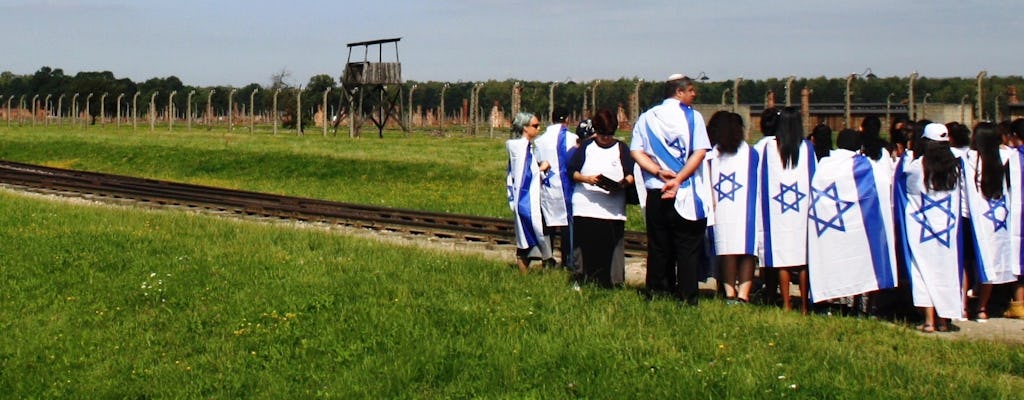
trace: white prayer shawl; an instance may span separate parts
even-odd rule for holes
[[[1024,169],[1024,145],[1010,152],[1009,162],[1010,184],[1010,201],[1009,206],[1010,212],[1009,225],[1011,233],[1010,255],[1015,274],[1021,275],[1024,268],[1024,243],[1022,243],[1022,230],[1024,230],[1024,201],[1021,200],[1024,198],[1024,174],[1021,173]]]
[[[1016,281],[1015,275],[1020,273],[1019,266],[1014,264],[1010,226],[1010,213],[1009,208],[1012,204],[1009,191],[1003,179],[1003,197],[997,200],[988,199],[982,194],[977,182],[980,182],[981,165],[978,153],[974,150],[968,150],[963,157],[965,200],[974,235],[974,243],[967,243],[975,248],[975,258],[979,281],[983,283],[999,284]],[[1004,164],[1011,160],[1013,150],[1008,149],[1000,152],[1001,160]]]
[[[732,155],[715,150],[709,153],[712,157],[708,169],[712,191],[712,202],[714,206],[714,235],[715,253],[719,255],[729,255],[738,254],[755,255],[757,250],[756,210],[758,185],[758,176],[757,169],[759,157],[754,148],[743,142]]]
[[[810,205],[808,214],[809,226],[807,231],[809,280],[812,300],[818,302],[897,286],[897,272],[892,236],[892,211],[889,191],[879,191],[878,175],[868,158],[851,151],[839,149],[832,151],[831,155],[819,161],[811,184]]]
[[[571,176],[567,173],[568,155],[568,150],[576,146],[577,135],[568,131],[564,124],[555,124],[548,127],[543,134],[534,139],[538,162],[547,161],[550,165],[550,169],[541,176],[541,208],[545,223],[549,226],[567,226],[571,218],[571,205],[572,191],[574,186]]]
[[[695,150],[707,150],[711,148],[703,118],[700,113],[674,99],[667,99],[640,116],[633,129],[630,150],[642,150],[663,169],[679,172]],[[675,207],[679,216],[691,221],[712,217],[710,188],[703,161],[696,171],[679,186],[675,200]],[[665,183],[658,177],[642,170],[643,179],[647,189],[662,189]]]
[[[509,157],[509,163],[507,171],[507,190],[509,205],[514,214],[516,240],[517,248],[526,249],[538,246],[544,249],[547,245],[543,232],[540,204],[540,173],[538,164],[533,155],[532,145],[526,138],[522,138],[506,140],[506,147]]]
[[[960,215],[962,195],[962,184],[950,191],[927,190],[923,180],[922,159],[912,160],[906,158],[897,164],[894,186],[895,217],[901,235],[899,239],[909,276],[915,307],[933,307],[940,318],[960,318],[963,310],[961,286],[962,260]]]
[[[800,156],[797,164],[788,169],[784,169],[774,136],[765,139],[759,155],[758,200],[758,226],[761,244],[758,255],[763,266],[768,267],[784,267],[807,265],[807,237],[810,182],[815,170],[816,160],[811,143],[805,139],[800,147]]]

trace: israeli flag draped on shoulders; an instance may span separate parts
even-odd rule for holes
[[[980,180],[981,166],[980,157],[975,150],[968,150],[963,157],[964,188],[966,208],[969,212],[974,241],[966,244],[974,247],[976,264],[979,282],[997,284],[1012,282],[1020,272],[1019,265],[1015,265],[1011,248],[1011,222],[1010,208],[1013,204],[1010,191],[1003,180],[1003,196],[998,199],[986,199],[977,184]],[[1001,161],[1005,164],[1011,160],[1013,150],[1007,148],[1007,151],[1000,151]]]
[[[659,163],[661,168],[677,172],[681,170],[695,150],[711,148],[703,118],[699,112],[675,99],[665,99],[663,103],[647,111],[638,119],[633,131],[634,141],[640,140],[644,151],[653,160]],[[675,207],[680,216],[688,220],[694,221],[705,218],[710,218],[712,213],[710,189],[702,162],[696,171],[680,185],[676,195]],[[658,176],[642,171],[646,189],[659,189],[665,186]],[[634,144],[630,149],[637,149]]]
[[[516,242],[518,248],[525,249],[545,244],[540,207],[540,173],[538,165],[534,158],[533,145],[525,138],[506,140],[506,146],[509,156],[509,162],[507,170],[507,194],[510,208],[514,214]]]
[[[537,161],[549,161],[550,169],[542,174],[541,181],[541,209],[546,223],[550,226],[567,226],[571,218],[571,199],[574,185],[570,176],[567,171],[569,149],[576,146],[577,135],[569,132],[564,124],[555,124],[547,127],[544,133],[533,140],[536,148]]]
[[[869,158],[851,151],[839,149],[821,160],[812,179],[807,231],[809,276],[812,300],[816,302],[895,287],[897,273],[892,236],[893,223],[889,191],[879,191],[880,186],[886,187],[888,182],[877,183],[877,175]]]
[[[1024,270],[1024,243],[1022,243],[1022,231],[1024,227],[1024,201],[1021,200],[1024,195],[1024,177],[1022,173],[1024,170],[1024,145],[1011,152],[1009,157],[1010,191],[1009,205],[1010,215],[1008,224],[1010,229],[1010,251],[1011,263],[1015,274],[1022,275],[1022,270]]]
[[[894,217],[899,234],[900,250],[908,273],[914,304],[919,307],[933,307],[940,318],[959,318],[962,314],[961,278],[963,269],[961,244],[962,236],[960,221],[962,206],[962,185],[948,191],[929,190],[925,186],[921,159],[913,160],[911,155],[905,154],[903,159],[898,162],[894,179]]]
[[[735,154],[727,154],[715,150],[708,169],[712,191],[712,201],[714,208],[715,252],[719,255],[744,254],[749,255],[756,255],[756,199],[758,187],[758,178],[757,169],[759,157],[756,149],[742,142]]]
[[[763,266],[768,267],[784,267],[807,265],[807,219],[811,177],[815,174],[816,162],[812,144],[806,140],[801,142],[799,162],[789,169],[784,168],[775,138],[771,137],[763,141],[759,154],[758,203],[758,219],[761,244],[758,255]]]

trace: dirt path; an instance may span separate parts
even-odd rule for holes
[[[974,321],[953,322],[960,330],[956,332],[919,333],[920,335],[943,339],[956,340],[981,340],[996,341],[1017,344],[1024,344],[1024,320],[1001,318],[991,318],[987,322],[981,323]]]

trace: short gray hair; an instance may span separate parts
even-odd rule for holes
[[[535,116],[534,114],[527,112],[520,112],[515,115],[512,121],[511,129],[512,133],[517,136],[521,136],[525,128]]]
[[[685,76],[677,77],[677,75],[674,75],[669,78],[675,78],[669,80],[665,82],[664,87],[664,92],[665,98],[669,98],[674,97],[677,90],[680,89],[686,90],[685,89],[693,85],[693,82],[689,77]]]

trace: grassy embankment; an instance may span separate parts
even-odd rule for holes
[[[707,398],[780,397],[831,398],[914,398],[964,394],[977,398],[1013,398],[1024,392],[1024,351],[1000,343],[946,342],[873,320],[790,315],[769,307],[727,307],[713,300],[691,309],[666,300],[646,302],[628,290],[568,290],[562,272],[519,276],[502,262],[475,257],[391,247],[334,234],[175,212],[72,205],[0,193],[0,333],[0,391],[16,398],[183,398],[267,398],[324,397],[344,398],[471,397]],[[179,152],[206,154],[197,160],[212,163],[210,152],[231,158],[224,142],[194,138],[176,145],[153,145],[140,138],[81,137],[79,148],[99,148],[105,151],[48,150],[25,137],[0,131],[3,154],[35,154],[48,164],[62,160],[82,169],[110,154],[136,162],[141,175],[175,169],[161,165],[160,157],[138,156],[131,149],[168,157]],[[415,151],[404,157],[366,159],[365,164],[419,163],[432,149]],[[374,139],[336,139],[316,142],[321,147],[356,147]],[[295,159],[332,159],[319,165],[332,172],[337,159],[296,150]],[[298,140],[282,140],[271,159],[287,159],[288,147],[304,147]],[[255,148],[233,162],[257,169],[261,164],[244,158],[266,159]],[[296,169],[282,179],[292,181],[319,171]],[[219,183],[232,183],[229,178],[190,173]],[[242,176],[261,176],[246,169],[230,169]],[[367,188],[386,200],[386,188]],[[56,142],[59,135],[35,133]],[[239,147],[246,139],[230,139]]]
[[[198,129],[192,132],[159,130],[151,134],[148,130],[131,133],[130,127],[119,130],[93,127],[86,131],[73,131],[68,128],[12,128],[8,130],[0,129],[0,159],[76,169],[114,173],[207,185],[383,206],[506,218],[512,218],[505,197],[505,176],[507,157],[502,139],[454,137],[440,138],[418,134],[407,137],[398,132],[386,132],[384,140],[375,136],[359,138],[285,135],[209,133]],[[643,223],[638,207],[631,207],[627,230],[643,230]]]

